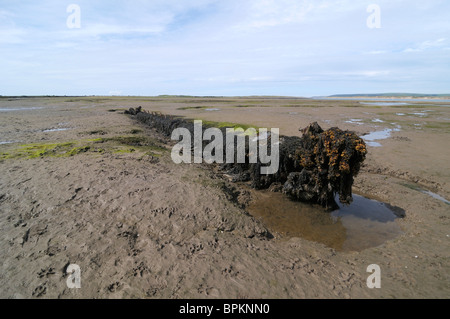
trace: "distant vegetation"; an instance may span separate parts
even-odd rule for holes
[[[68,98],[68,101],[78,101],[79,99],[94,98],[96,99],[101,98],[105,99],[112,98],[148,98],[155,99],[153,98],[168,99],[172,98],[175,99],[186,99],[182,102],[196,102],[199,100],[210,99],[213,101],[228,102],[221,100],[225,98],[244,99],[279,99],[302,100],[307,100],[311,98],[287,96],[269,96],[271,95],[263,96],[233,96],[235,97],[227,96],[201,96],[179,95],[169,95],[147,96],[111,96],[97,95],[75,96],[61,96],[53,95],[31,96],[4,96],[0,95],[0,99],[13,99],[36,98]],[[356,98],[360,97],[375,98],[450,98],[450,94],[431,94],[409,93],[377,93],[375,94],[339,94],[327,96],[322,96],[320,97],[336,98]],[[318,98],[318,97],[314,97],[311,99]]]
[[[345,97],[349,98],[356,97],[361,97],[380,98],[378,97],[385,98],[393,97],[398,98],[450,98],[450,94],[430,94],[408,93],[379,93],[377,94],[342,94],[327,96],[330,97]]]

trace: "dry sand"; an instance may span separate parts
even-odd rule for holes
[[[0,160],[0,298],[446,298],[450,297],[449,258],[450,250],[449,205],[418,191],[417,187],[430,190],[449,200],[450,108],[423,103],[412,106],[367,106],[354,101],[317,101],[294,99],[147,98],[68,98],[0,99],[0,142],[16,142],[0,145],[0,153],[14,154],[22,144],[75,142],[92,146],[86,152],[66,157],[11,158]],[[333,126],[354,130],[360,134],[401,126],[401,131],[393,131],[390,138],[378,141],[383,147],[370,147],[366,164],[355,182],[355,191],[402,208],[406,211],[406,218],[395,220],[404,233],[378,246],[358,252],[339,251],[317,242],[297,237],[281,238],[261,220],[250,215],[247,210],[229,199],[223,188],[227,183],[204,165],[175,165],[170,158],[170,143],[166,146],[157,133],[120,113],[124,109],[141,105],[146,109],[213,121],[245,123],[267,128],[278,127],[283,135],[299,135],[298,129],[316,120],[325,128]],[[120,136],[147,136],[160,147],[147,149],[92,141],[99,138],[116,138]],[[81,289],[68,289],[65,269],[70,263],[81,266]],[[381,289],[369,289],[366,284],[367,266],[377,263],[381,268]],[[6,108],[41,108],[3,112]]]

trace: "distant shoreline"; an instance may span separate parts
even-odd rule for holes
[[[367,94],[355,95],[351,94],[333,95],[320,98],[326,98],[331,99],[335,98],[356,99],[399,99],[397,100],[406,99],[428,99],[432,100],[437,99],[450,99],[450,94],[398,94],[392,93],[394,94]]]
[[[294,96],[259,95],[237,96],[205,96],[183,95],[125,95],[48,95],[16,95],[14,96],[0,95],[0,99],[17,99],[40,98],[212,98],[216,99],[225,98],[231,98],[252,99],[256,98],[267,99],[356,99],[382,99],[411,100],[429,100],[450,99],[450,94],[413,94],[389,93],[385,94],[381,93],[379,94],[362,94],[358,95],[352,94],[343,94],[324,96],[314,96],[310,97]]]

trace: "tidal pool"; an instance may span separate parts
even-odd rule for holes
[[[398,127],[394,129],[388,129],[388,128],[381,131],[378,131],[372,132],[366,135],[362,136],[363,140],[370,146],[375,147],[381,147],[382,145],[375,141],[386,139],[390,137],[392,132],[396,132],[400,131],[400,127]]]
[[[53,129],[48,129],[41,131],[44,132],[53,132],[66,131],[71,129],[69,128],[57,128]]]
[[[298,237],[321,243],[338,251],[361,251],[368,248],[380,246],[387,241],[393,239],[403,233],[395,220],[400,217],[404,217],[404,210],[391,205],[357,195],[353,195],[354,200],[352,204],[347,206],[338,203],[339,209],[331,212],[327,211],[321,206],[308,204],[291,200],[283,194],[266,191],[259,191],[254,193],[254,199],[248,208],[249,213],[253,216],[260,219],[273,234],[281,238],[287,238]]]
[[[347,123],[360,125],[362,125],[365,123],[361,122],[364,120],[360,119],[350,119],[344,122]]]
[[[448,205],[450,205],[450,201],[449,201],[443,197],[438,194],[432,192],[427,190],[423,190],[421,189],[420,191],[425,194],[429,195],[430,196],[447,204]]]
[[[22,111],[35,110],[44,109],[44,107],[20,107],[16,108],[0,108],[0,112],[7,112]]]
[[[410,105],[410,103],[398,102],[358,102],[363,105],[376,106],[397,106]]]

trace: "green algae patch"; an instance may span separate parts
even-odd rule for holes
[[[97,144],[102,144],[107,149],[116,154],[139,153],[150,153],[153,155],[162,154],[168,150],[156,140],[145,136],[118,136],[114,137],[96,139],[94,143]]]
[[[127,154],[136,153],[157,155],[161,155],[166,149],[156,141],[150,138],[142,136],[120,136],[116,137],[91,139],[58,143],[37,143],[20,145],[16,148],[0,154],[0,160],[19,159],[29,159],[55,157],[71,157],[86,153],[97,154],[102,154],[106,153],[115,154]]]
[[[112,152],[115,154],[128,154],[136,152],[136,150],[132,148],[128,149],[119,149]]]
[[[69,157],[84,153],[91,151],[91,146],[87,145],[80,145],[80,142],[66,142],[64,143],[56,143],[46,144],[38,143],[21,145],[17,148],[5,153],[0,153],[0,160],[13,159],[20,159],[22,158],[29,159],[51,157]]]
[[[44,157],[58,157],[69,156],[68,154],[74,147],[75,143],[71,142],[67,142],[63,143],[59,143],[45,144],[40,143],[20,145],[18,148],[6,153],[0,153],[0,159],[7,159],[28,158],[28,159]]]
[[[256,129],[257,133],[259,129],[256,126],[252,125],[235,123],[227,122],[203,121],[205,120],[201,121],[204,122],[201,124],[207,127],[226,128],[232,128],[237,129],[242,128],[244,131],[250,128]]]
[[[84,147],[78,147],[74,148],[69,152],[66,154],[69,156],[74,156],[83,153],[89,152],[91,148],[90,146],[86,146]]]

